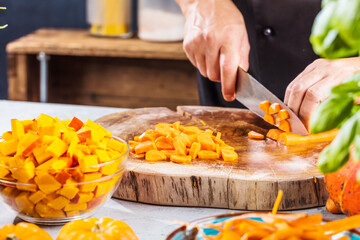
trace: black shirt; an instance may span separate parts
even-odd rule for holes
[[[266,87],[281,99],[283,99],[287,85],[312,62],[317,58],[313,51],[309,41],[312,25],[315,18],[321,7],[321,0],[235,0],[234,2],[244,16],[245,21],[251,47],[250,54],[250,67],[249,72]],[[200,100],[201,105],[214,106],[242,107],[236,100],[230,103],[225,101],[222,96],[220,84],[212,82],[199,75],[198,80],[198,84]]]

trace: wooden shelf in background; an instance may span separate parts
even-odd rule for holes
[[[8,44],[6,49],[8,53],[25,54],[37,54],[40,52],[44,52],[48,54],[57,55],[84,56],[113,57],[139,58],[152,59],[161,59],[184,60],[188,60],[182,48],[182,43],[180,42],[163,43],[143,41],[136,38],[125,39],[117,38],[104,38],[91,36],[87,30],[59,29],[40,29],[15,41]]]
[[[121,107],[125,108],[162,106],[174,109],[179,105],[199,105],[195,69],[187,59],[180,42],[170,43],[148,42],[137,39],[103,38],[90,36],[87,30],[59,29],[41,29],[12,42],[7,45],[9,96],[9,100],[40,101],[40,95],[40,66],[37,56],[42,51],[51,57],[48,63],[48,102],[106,106]]]

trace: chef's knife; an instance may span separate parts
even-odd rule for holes
[[[288,112],[290,117],[288,120],[291,125],[292,132],[303,135],[307,135],[308,132],[301,120],[297,116],[293,111],[288,108],[285,104],[266,88],[261,84],[253,77],[242,69],[243,68],[238,67],[238,72],[236,86],[236,99],[250,110],[262,118],[264,117],[265,113],[259,108],[259,104],[264,101],[267,100],[273,103],[278,103],[281,105],[282,109],[286,109]]]

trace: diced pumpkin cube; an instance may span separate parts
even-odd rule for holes
[[[290,124],[287,120],[283,120],[281,121],[280,122],[280,123],[278,127],[279,129],[284,131],[287,132],[291,132],[291,128]]]
[[[8,132],[4,132],[1,137],[3,139],[6,141],[14,140],[15,138],[13,136],[11,131],[6,131]]]
[[[79,184],[79,187],[80,191],[85,192],[93,192],[96,188],[98,184],[98,182],[91,182],[83,183],[83,182]]]
[[[126,144],[116,140],[115,140],[112,139],[108,141],[107,146],[108,147],[116,151],[121,152],[125,152],[126,150]]]
[[[4,178],[4,177],[10,173],[10,172],[4,161],[1,159],[0,160],[0,179]]]
[[[259,104],[259,108],[264,112],[267,114],[269,114],[269,110],[271,103],[272,102],[270,102],[266,100],[264,101]]]
[[[273,116],[268,114],[265,114],[264,119],[264,121],[268,122],[269,124],[274,125],[275,124],[275,120]]]
[[[278,103],[272,103],[269,108],[269,110],[268,114],[270,115],[277,114],[281,109],[281,105]]]
[[[79,168],[80,166],[82,172],[86,173],[87,172],[96,172],[99,170],[99,166],[96,166],[99,164],[98,159],[96,155],[86,155],[85,157],[78,159],[79,164]]]
[[[78,144],[76,148],[76,150],[78,150],[82,151],[85,155],[89,155],[91,154],[91,150],[90,150],[89,146],[80,144]]]
[[[35,166],[33,162],[31,161],[25,161],[23,166],[14,170],[12,176],[20,182],[25,183],[26,183],[35,176]]]
[[[280,122],[289,118],[290,117],[288,111],[285,109],[283,109],[279,111],[276,117],[276,122]]]
[[[73,117],[71,121],[68,125],[70,127],[74,128],[75,130],[76,131],[77,131],[83,127],[84,123],[79,119],[75,117]]]
[[[15,154],[17,150],[18,142],[17,140],[9,140],[11,141],[1,142],[0,143],[0,151],[2,155],[7,156],[13,155]]]
[[[47,146],[45,145],[41,146],[36,147],[33,151],[33,154],[36,160],[39,165],[43,163],[52,158],[51,154],[47,152],[46,151]]]
[[[112,160],[108,154],[105,150],[97,149],[95,149],[95,154],[96,154],[98,158],[100,163],[103,163],[108,162]]]
[[[114,186],[115,182],[111,180],[107,181],[98,183],[95,194],[95,198],[96,197],[107,194],[111,191]]]
[[[52,117],[45,114],[40,114],[40,115],[37,119],[38,130],[41,126],[52,125],[54,123],[54,119]]]
[[[69,146],[70,145],[72,141],[76,141],[78,142],[80,141],[78,136],[76,132],[68,130],[66,130],[62,135],[62,140],[66,142]]]
[[[64,210],[67,212],[72,211],[77,211],[86,210],[87,208],[87,204],[85,203],[69,203],[69,204],[65,206]]]
[[[198,155],[198,153],[201,149],[201,144],[198,142],[193,142],[193,144],[191,146],[189,154],[190,155],[192,159],[196,159]]]
[[[202,133],[197,136],[198,143],[199,142],[201,145],[201,149],[204,150],[209,150],[214,151],[215,149],[215,144],[210,134]]]
[[[166,157],[165,153],[162,152],[158,150],[151,150],[147,152],[146,151],[145,160],[149,162],[160,161],[166,160],[167,157]]]
[[[93,193],[89,192],[79,192],[76,196],[72,202],[75,203],[79,204],[84,203],[86,203],[93,199],[94,195]]]
[[[36,212],[43,218],[63,218],[65,217],[65,213],[64,212],[60,210],[56,210],[52,208],[45,203],[41,202],[37,203],[35,207]]]
[[[67,151],[67,156],[71,158],[73,157],[73,155],[77,148],[79,141],[78,137],[76,135],[71,141]]]
[[[46,194],[39,190],[39,191],[33,193],[29,196],[29,200],[34,204],[38,203],[39,202],[46,197]]]
[[[190,163],[191,161],[191,156],[185,156],[171,155],[170,158],[171,161],[177,163]]]
[[[38,189],[36,184],[33,179],[32,179],[27,182],[22,182],[18,181],[16,187],[18,189],[24,191],[32,192],[36,192]]]
[[[60,189],[55,192],[58,194],[64,196],[69,199],[73,199],[79,191],[78,185],[76,181],[72,179],[68,179],[66,182],[66,184]]]
[[[21,137],[25,134],[24,128],[20,121],[16,119],[11,119],[11,122],[12,134],[15,139],[19,139]]]
[[[29,129],[30,131],[34,122],[33,120],[23,120],[21,121],[20,121],[23,126],[25,132],[27,132]]]
[[[72,165],[72,159],[67,157],[62,157],[58,159],[52,163],[51,168],[57,171],[67,168],[71,167]]]
[[[52,168],[52,164],[58,160],[58,158],[53,158],[41,164],[36,167],[35,173],[38,175],[44,172],[48,172],[49,170],[53,170]]]
[[[61,183],[60,183],[52,176],[46,173],[42,173],[42,174],[35,177],[35,181],[37,184],[40,190],[47,194],[54,192],[59,189],[61,188]]]
[[[102,177],[102,174],[98,172],[94,172],[96,173],[87,173],[83,174],[81,182],[90,182],[98,180]]]
[[[238,154],[236,152],[229,149],[223,148],[221,148],[222,157],[225,162],[237,162],[238,158]]]
[[[37,146],[41,144],[41,140],[39,136],[38,135],[31,132],[27,132],[22,138],[21,136],[18,146],[22,146],[22,147],[21,151],[18,151],[17,154],[19,155],[23,154],[24,156],[28,156],[33,153],[33,151]]]
[[[119,169],[119,164],[120,164],[122,160],[116,160],[110,163],[105,164],[104,166],[100,167],[100,172],[104,175],[111,175],[116,173]]]
[[[138,154],[145,153],[150,150],[154,149],[157,150],[155,143],[152,141],[146,141],[148,142],[143,142],[139,144],[136,146],[135,147],[135,153]]]
[[[46,135],[50,136],[54,136],[59,138],[61,135],[60,128],[57,126],[53,124],[49,124],[51,125],[40,125],[38,129],[38,134],[42,137]]]
[[[70,200],[62,196],[61,196],[57,197],[57,198],[53,200],[48,203],[49,206],[54,209],[59,210],[63,209],[68,203],[69,205]]]
[[[219,159],[219,154],[216,152],[208,150],[200,150],[198,153],[199,160],[200,159]]]
[[[182,136],[176,136],[174,139],[174,145],[176,153],[176,155],[182,156],[186,156],[186,143]]]
[[[48,146],[53,143],[57,138],[58,140],[58,137],[54,136],[50,136],[46,135],[42,137],[42,144],[44,145],[48,145]]]
[[[284,131],[277,129],[270,129],[267,134],[267,137],[276,141],[278,140],[281,133],[284,133]]]
[[[76,132],[81,142],[87,141],[85,140],[87,139],[91,139],[91,128],[87,126],[85,126]]]
[[[19,212],[25,213],[31,213],[34,209],[34,204],[28,199],[29,193],[27,192],[22,192],[15,197],[15,202]]]
[[[59,172],[55,175],[55,178],[59,183],[64,184],[65,184],[67,180],[71,178],[71,174],[70,174],[67,172],[63,170]]]
[[[46,150],[46,152],[50,153],[51,155],[55,157],[59,157],[63,155],[67,151],[68,147],[68,146],[64,141],[59,138],[56,138],[50,145]]]

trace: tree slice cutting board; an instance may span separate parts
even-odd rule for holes
[[[328,196],[325,187],[323,177],[316,168],[316,162],[319,154],[327,143],[292,146],[284,146],[269,139],[260,141],[248,139],[247,133],[252,130],[265,134],[272,127],[250,111],[241,109],[191,106],[179,106],[176,113],[166,108],[153,108],[135,109],[105,116],[96,121],[101,124],[116,136],[128,140],[161,122],[172,123],[179,120],[182,125],[195,125],[202,129],[210,129],[222,132],[222,139],[228,144],[234,147],[239,155],[239,163],[233,164],[211,160],[196,160],[188,164],[179,164],[168,162],[149,163],[144,160],[134,158],[130,155],[126,171],[118,189],[113,196],[117,198],[145,203],[180,206],[196,206],[213,207],[248,210],[267,210],[271,209],[277,196],[278,190],[282,189],[285,193],[279,209],[286,210],[323,206]]]

